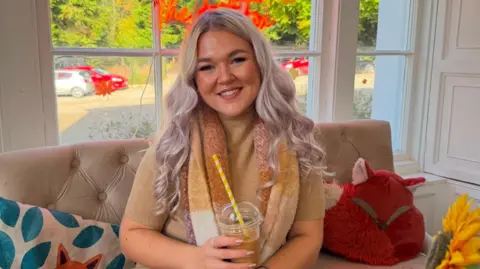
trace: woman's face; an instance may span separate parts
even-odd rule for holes
[[[198,41],[197,60],[195,79],[199,94],[205,103],[219,113],[229,117],[235,117],[250,109],[258,94],[261,82],[259,70],[253,49],[248,42],[227,31],[210,31],[203,34]]]

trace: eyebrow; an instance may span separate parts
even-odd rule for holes
[[[241,49],[237,49],[235,50],[234,50],[228,54],[228,56],[229,58],[235,56],[236,54],[243,53],[249,53],[248,51]],[[211,58],[200,58],[196,61],[199,62],[210,62],[211,60]]]

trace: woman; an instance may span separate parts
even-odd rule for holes
[[[149,268],[213,269],[218,268],[246,269],[251,268],[304,268],[315,263],[323,238],[324,200],[322,178],[324,153],[313,137],[313,122],[301,114],[296,106],[295,87],[291,78],[274,60],[267,42],[249,19],[238,12],[228,9],[217,9],[202,14],[194,23],[183,44],[180,60],[180,72],[172,89],[166,98],[166,119],[160,135],[146,153],[139,167],[121,226],[121,247],[127,257]],[[260,264],[232,263],[226,261],[251,255],[248,251],[228,248],[238,243],[236,238],[218,235],[214,212],[229,201],[212,159],[213,153],[218,155],[237,201],[248,201],[260,208],[264,216],[260,253]]]

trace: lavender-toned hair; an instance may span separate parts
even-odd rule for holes
[[[205,12],[192,24],[189,33],[183,42],[179,59],[180,71],[171,89],[165,98],[164,118],[158,140],[156,154],[159,167],[159,175],[155,183],[155,194],[157,201],[157,212],[161,213],[167,211],[174,212],[178,207],[180,199],[180,174],[182,167],[187,161],[190,150],[190,120],[195,110],[200,104],[194,81],[197,56],[197,43],[201,35],[212,30],[220,30],[227,31],[249,42],[253,48],[260,71],[262,81],[256,101],[255,106],[256,111],[265,124],[271,138],[269,154],[269,164],[274,172],[274,176],[266,186],[261,186],[261,189],[270,187],[275,184],[278,171],[278,147],[281,140],[286,141],[290,149],[296,153],[299,162],[302,179],[305,179],[307,174],[313,172],[321,175],[325,172],[324,161],[324,151],[314,138],[314,122],[302,114],[298,108],[296,100],[296,89],[290,74],[281,68],[275,60],[269,43],[263,35],[254,25],[250,19],[236,11],[231,9],[221,8]]]

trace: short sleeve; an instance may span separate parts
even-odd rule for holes
[[[143,157],[139,165],[129,197],[126,207],[124,215],[133,221],[159,231],[162,229],[168,217],[168,213],[165,213],[158,215],[155,212],[156,201],[154,193],[154,184],[157,173],[157,168],[158,166],[156,161],[155,146],[150,146]]]
[[[323,179],[321,175],[314,173],[310,173],[305,180],[301,180],[300,185],[299,201],[295,218],[295,221],[299,221],[318,220],[323,218],[325,214],[325,198],[324,192]]]

